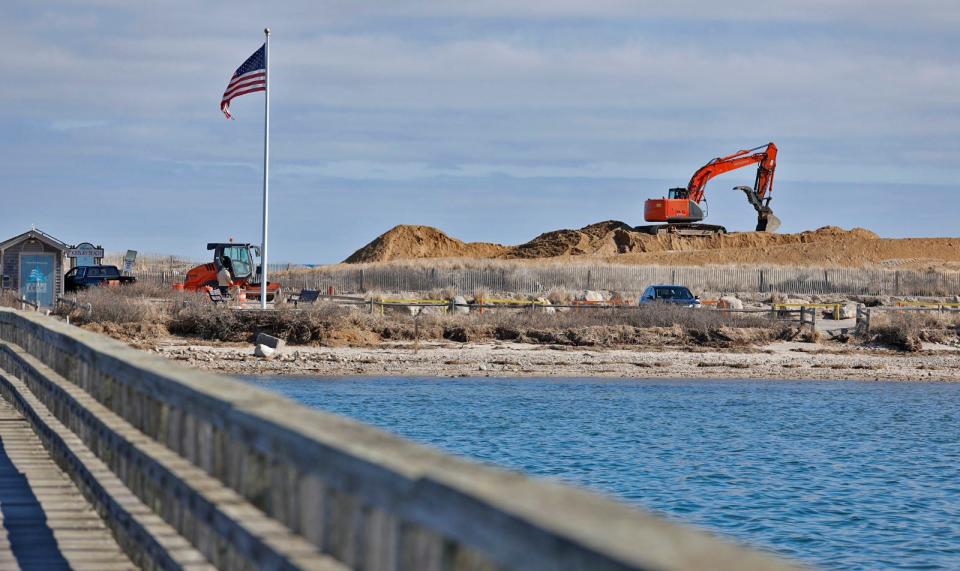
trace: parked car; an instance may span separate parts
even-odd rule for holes
[[[85,289],[91,286],[97,286],[108,285],[111,281],[121,285],[133,283],[137,280],[134,276],[123,276],[116,266],[108,265],[102,265],[98,266],[85,266],[73,268],[64,275],[64,290],[68,292],[73,292]]]
[[[699,297],[694,295],[687,287],[680,285],[652,285],[645,289],[639,300],[639,304],[662,303],[667,303],[680,305],[695,308],[701,308],[702,304]]]

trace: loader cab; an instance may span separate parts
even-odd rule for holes
[[[259,255],[259,249],[249,244],[229,243],[214,243],[207,246],[207,250],[214,250],[214,260],[220,260],[226,257],[230,259],[232,273],[235,279],[250,278],[256,272]]]
[[[677,188],[672,188],[668,190],[668,199],[687,199],[689,195],[689,192],[687,188],[679,187]]]

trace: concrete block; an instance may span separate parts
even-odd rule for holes
[[[538,297],[533,300],[541,306],[544,313],[552,314],[556,312],[556,308],[551,307],[551,301],[545,297]]]
[[[258,357],[265,358],[270,358],[276,353],[276,349],[270,347],[262,344],[258,344],[254,351],[254,355]]]
[[[465,297],[460,295],[458,295],[453,298],[453,302],[455,305],[453,312],[455,314],[469,314],[470,308],[466,307],[467,301]]]
[[[284,340],[264,333],[258,333],[254,342],[258,345],[263,345],[276,350],[282,349],[286,344]]]
[[[605,300],[603,295],[601,292],[590,290],[584,290],[582,294],[577,298],[581,301],[594,302],[602,302]]]
[[[856,317],[856,304],[845,304],[840,307],[840,313],[839,317],[841,320],[848,319],[852,319]]]
[[[724,296],[720,298],[718,304],[718,308],[724,309],[728,309],[741,310],[744,308],[743,303],[741,300],[733,296]]]

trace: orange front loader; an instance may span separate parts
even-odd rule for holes
[[[708,234],[727,231],[723,227],[697,224],[705,218],[706,212],[702,205],[707,182],[718,175],[757,163],[758,167],[754,187],[740,186],[734,188],[743,191],[758,214],[757,231],[774,232],[780,225],[780,221],[773,213],[769,205],[772,195],[774,174],[776,165],[777,147],[772,141],[766,145],[746,150],[742,150],[728,156],[715,158],[696,171],[685,188],[670,188],[667,198],[647,199],[644,210],[645,220],[649,222],[667,222],[666,226],[644,227],[651,232],[668,231],[692,234]]]
[[[188,271],[184,283],[184,290],[196,291],[208,287],[216,288],[218,285],[217,274],[224,258],[229,259],[231,273],[233,277],[233,283],[244,289],[247,299],[260,299],[260,277],[261,273],[259,248],[248,243],[207,243],[207,250],[214,251],[213,262],[199,265]],[[280,284],[267,282],[267,301],[277,300],[281,294]]]

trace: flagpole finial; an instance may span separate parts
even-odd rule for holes
[[[265,35],[268,35],[269,37],[270,33],[271,33],[269,28],[265,28],[264,31]]]

